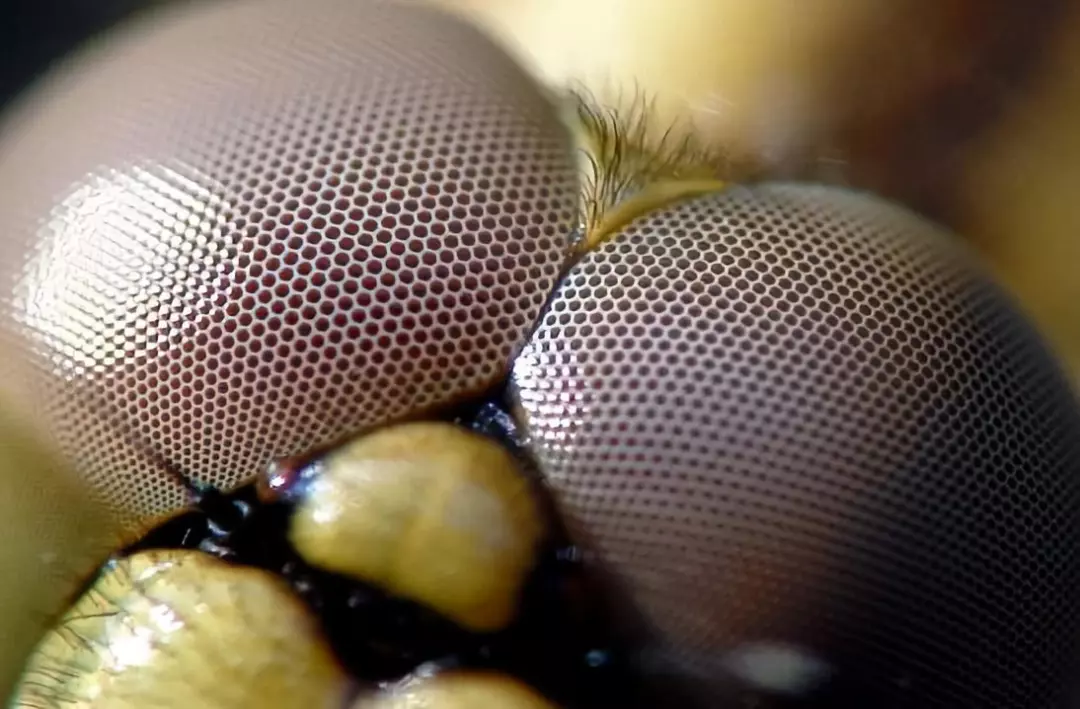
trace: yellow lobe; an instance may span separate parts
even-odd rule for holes
[[[410,423],[377,431],[345,445],[325,458],[322,473],[294,514],[290,528],[290,542],[307,561],[315,566],[373,583],[390,592],[428,606],[469,629],[483,632],[504,627],[514,617],[521,588],[535,561],[535,551],[544,532],[542,516],[526,478],[520,473],[512,456],[495,442],[447,423]]]
[[[13,706],[62,706],[74,709],[178,709],[185,708],[244,709],[255,706],[277,709],[336,709],[346,701],[351,685],[324,643],[316,623],[282,580],[258,569],[230,565],[197,551],[152,551],[115,561],[40,643],[24,673]]]
[[[397,688],[373,697],[362,697],[353,704],[352,709],[557,709],[554,705],[524,685],[509,677],[492,673],[462,674],[453,673],[407,682]]]

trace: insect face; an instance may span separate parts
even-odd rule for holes
[[[792,656],[746,648],[793,648],[858,689],[855,705],[878,706],[882,693],[916,706],[1051,706],[1074,671],[1080,627],[1080,413],[1054,360],[1006,296],[948,233],[902,208],[842,188],[746,183],[698,169],[696,151],[676,143],[674,163],[632,144],[635,131],[592,110],[577,112],[590,152],[585,173],[551,99],[492,42],[451,17],[409,3],[242,1],[201,7],[119,39],[29,103],[0,148],[0,335],[25,375],[13,378],[96,496],[127,521],[172,515],[132,552],[185,549],[269,575],[312,612],[338,663],[371,697],[415,668],[511,675],[554,702],[574,709],[629,704],[645,656],[675,679],[698,679],[707,702],[769,704],[752,686],[790,688],[767,671]],[[447,409],[493,391],[520,427],[517,446],[534,464],[540,497],[531,498],[506,457],[459,429],[437,444],[403,445],[389,424],[475,426]],[[623,599],[588,572],[601,563],[648,631],[624,643],[608,611]],[[282,464],[260,484],[251,480],[266,462],[329,447],[336,451],[303,465]],[[177,515],[194,489],[201,507]],[[194,478],[182,483],[167,461]]]

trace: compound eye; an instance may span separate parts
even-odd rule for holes
[[[999,700],[1030,707],[1050,700],[1069,668],[1047,665],[1047,658],[1068,659],[1080,626],[1073,590],[1080,576],[1075,530],[1080,422],[1065,379],[1021,316],[950,235],[904,210],[859,194],[809,186],[767,185],[698,198],[640,217],[571,268],[511,373],[535,454],[581,532],[592,538],[669,645],[670,660],[692,673],[717,679],[741,672],[752,647],[790,647],[888,694],[900,679],[919,693],[914,703],[982,704]]]
[[[0,211],[6,228],[0,242],[1,332],[36,374],[17,380],[83,474],[115,510],[133,518],[168,511],[184,504],[184,492],[140,446],[221,488],[251,477],[272,458],[295,454],[391,418],[444,405],[495,383],[553,287],[577,216],[576,158],[555,109],[517,65],[482,34],[446,14],[407,4],[324,0],[303,6],[281,0],[210,5],[130,28],[87,55],[25,105],[0,144]]]

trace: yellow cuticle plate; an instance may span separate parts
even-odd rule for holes
[[[494,673],[451,673],[428,678],[408,681],[397,687],[374,696],[360,698],[351,709],[557,709],[554,705],[514,679]]]
[[[235,709],[257,706],[272,709],[337,709],[348,698],[353,686],[327,646],[316,621],[282,580],[258,569],[228,564],[199,551],[146,551],[114,562],[39,644],[16,696],[15,706],[66,706],[102,709],[177,709],[201,706]]]
[[[520,590],[535,561],[536,549],[545,531],[542,516],[528,480],[520,473],[513,458],[499,444],[447,423],[414,423],[373,432],[330,455],[308,498],[299,504],[291,522],[290,541],[307,562],[327,570],[357,578],[427,606],[473,631],[492,631],[504,626],[514,617]]]

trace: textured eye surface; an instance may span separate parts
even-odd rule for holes
[[[0,330],[38,374],[18,381],[84,474],[116,509],[134,517],[179,507],[184,493],[133,441],[137,440],[205,481],[225,488],[251,476],[272,457],[297,453],[382,420],[446,403],[496,381],[554,284],[574,222],[577,194],[574,156],[553,109],[521,69],[476,30],[432,10],[401,4],[326,0],[303,4],[272,0],[205,5],[112,37],[31,99],[0,139],[0,207],[5,229],[0,242]]]
[[[625,579],[646,614],[675,646],[676,659],[712,677],[744,647],[767,641],[805,647],[888,696],[898,691],[919,706],[1045,706],[1061,690],[1080,630],[1078,614],[1080,481],[1080,419],[1065,382],[1031,330],[953,238],[909,213],[864,196],[826,188],[770,185],[701,198],[643,216],[570,270],[513,370],[518,400],[541,467],[557,487],[571,515]]]

